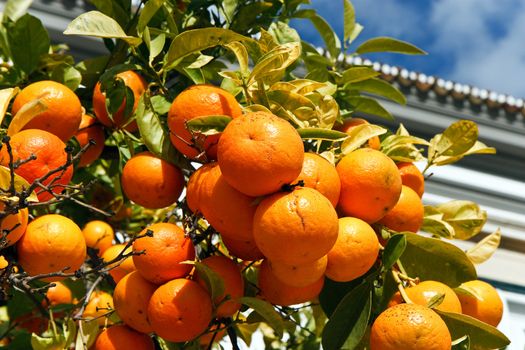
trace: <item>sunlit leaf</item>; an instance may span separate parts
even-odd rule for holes
[[[492,256],[499,246],[501,239],[501,230],[498,228],[496,231],[484,238],[480,241],[473,247],[467,250],[466,254],[471,261],[475,264],[480,264],[486,261]]]
[[[314,25],[321,36],[332,59],[337,59],[341,51],[341,44],[339,38],[330,25],[325,19],[318,15],[317,11],[310,9],[303,9],[305,10],[300,10],[295,13],[293,17],[300,18],[309,19]]]
[[[354,8],[352,4],[349,0],[343,0],[344,10],[344,28],[343,39],[346,47],[347,43],[351,43],[353,34],[356,26],[355,12]]]
[[[162,6],[166,0],[148,0],[144,5],[140,13],[137,26],[137,31],[140,36],[150,21],[156,13]]]
[[[247,84],[250,85],[255,81],[264,79],[274,74],[283,72],[288,67],[297,60],[301,53],[301,44],[294,42],[292,43],[283,44],[274,48],[262,57],[257,63],[249,76]]]
[[[12,136],[20,131],[24,126],[41,113],[47,110],[47,106],[45,100],[46,95],[44,94],[33,100],[23,105],[18,111],[11,121],[8,128],[7,133],[8,136]]]
[[[419,54],[426,54],[426,52],[411,44],[407,42],[387,37],[376,37],[368,40],[364,42],[356,49],[356,53],[361,54],[371,53],[378,52],[390,52],[397,53],[418,55]]]
[[[455,234],[454,228],[447,222],[443,218],[444,214],[439,211],[436,207],[425,205],[424,208],[424,214],[423,223],[420,230],[426,232],[442,237],[450,239],[454,238]]]
[[[233,42],[229,42],[231,43],[225,45],[225,47],[232,51],[235,55],[239,64],[239,67],[240,71],[243,75],[248,74],[249,70],[249,61],[248,52],[246,48],[242,43],[243,42],[235,41]]]
[[[439,281],[453,287],[459,286],[461,283],[472,280],[477,278],[475,267],[462,250],[451,244],[438,239],[428,238],[412,233],[406,233],[407,244],[406,248],[400,259],[408,275],[414,277],[418,277],[422,280],[432,280]]]
[[[12,98],[19,92],[19,88],[15,87],[16,88],[8,88],[0,90],[0,126],[1,124],[7,111],[7,109]]]
[[[302,139],[328,140],[329,141],[340,141],[348,137],[347,134],[339,131],[327,129],[319,128],[299,128],[297,130]]]
[[[480,209],[479,205],[470,201],[454,200],[436,206],[436,209],[443,214],[443,219],[454,228],[455,239],[468,239],[478,234],[482,229],[487,220],[487,215],[486,211]]]
[[[363,91],[384,97],[389,99],[399,104],[406,105],[406,97],[395,87],[389,83],[381,79],[368,79],[350,84],[344,87],[347,89],[354,90]]]
[[[477,347],[484,349],[497,349],[502,348],[510,344],[510,340],[501,332],[496,328],[467,315],[446,312],[435,310],[445,322],[451,334],[452,339],[456,339],[468,335],[470,340],[470,345],[476,348]]]
[[[341,146],[341,152],[344,154],[348,154],[358,148],[371,138],[386,133],[387,131],[386,129],[377,125],[371,124],[362,124],[354,127],[349,131],[347,133],[348,137]]]
[[[293,42],[300,42],[301,38],[295,29],[290,27],[287,23],[279,21],[277,22],[273,22],[268,29],[268,32],[272,34],[276,39],[277,43],[281,44]]]
[[[341,83],[354,83],[358,82],[379,76],[381,74],[370,67],[364,66],[354,66],[349,68],[342,73]]]
[[[452,345],[451,350],[470,350],[470,338],[467,336],[469,335],[466,335],[462,337],[452,341]]]
[[[191,130],[206,135],[210,135],[217,134],[223,131],[224,129],[232,119],[231,117],[222,115],[216,116],[207,116],[195,118],[190,120],[186,122],[186,126]]]
[[[91,321],[79,321],[79,325],[75,345],[75,349],[88,349],[94,344],[96,339],[99,332],[99,325],[97,320],[93,320]]]
[[[436,135],[431,141],[431,145],[429,151],[429,159],[437,158],[437,156],[450,156],[454,157],[462,155],[475,145],[478,135],[478,128],[476,123],[468,120],[461,120],[452,124],[441,134]]]
[[[443,293],[439,293],[435,295],[428,301],[426,306],[429,308],[434,309],[441,305],[444,300],[445,296],[445,294]]]
[[[139,45],[142,39],[127,35],[117,21],[110,17],[98,11],[90,11],[80,15],[70,23],[64,32],[65,35],[76,35],[120,39],[124,40],[131,45]]]
[[[3,15],[4,21],[8,18],[12,21],[15,22],[26,13],[31,4],[34,0],[8,0],[5,4],[3,12],[4,16]]]
[[[4,166],[0,166],[0,187],[5,193],[0,196],[0,200],[4,201],[8,199],[11,200],[17,200],[17,198],[9,197],[9,192],[7,192],[11,184],[11,176],[10,169]],[[30,184],[22,177],[14,173],[14,188],[18,193],[30,187]],[[25,199],[29,202],[38,202],[37,194],[33,191],[30,196]]]
[[[483,298],[475,288],[470,287],[470,286],[465,284],[461,284],[461,285],[453,289],[456,294],[461,294],[475,298],[480,301],[484,299]]]

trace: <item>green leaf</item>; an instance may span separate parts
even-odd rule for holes
[[[353,105],[356,110],[364,113],[373,115],[389,120],[393,121],[394,117],[383,107],[374,99],[366,97],[360,96],[351,97],[347,98],[347,101]]]
[[[372,284],[368,283],[364,283],[355,288],[343,298],[331,316],[323,331],[322,338],[323,349],[330,350],[343,349],[354,349],[359,343],[366,331],[371,312]]]
[[[110,38],[121,39],[134,46],[141,43],[141,39],[139,38],[127,35],[117,21],[110,17],[98,11],[90,11],[80,15],[70,23],[64,32],[65,35],[76,35],[97,37],[104,38]]]
[[[345,86],[346,89],[353,90],[363,91],[384,97],[389,99],[399,104],[404,105],[406,104],[406,97],[395,87],[388,82],[381,79],[368,79],[353,83]]]
[[[355,12],[354,8],[352,4],[349,0],[343,0],[344,8],[344,34],[343,36],[345,45],[346,47],[346,44],[351,42],[352,36],[354,32],[356,24],[355,17]]]
[[[3,21],[5,22],[7,18],[14,22],[15,22],[24,15],[25,15],[33,0],[8,0],[4,8],[4,12]]]
[[[254,40],[227,29],[219,28],[202,28],[198,29],[188,30],[181,33],[174,38],[170,45],[166,60],[165,67],[171,67],[177,64],[179,60],[190,54],[212,47],[221,45],[222,46],[235,41],[252,41]]]
[[[417,55],[422,54],[426,54],[426,52],[411,44],[407,42],[387,37],[376,37],[368,40],[362,43],[356,50],[356,54],[361,54],[380,52],[391,52],[396,53]]]
[[[84,321],[80,320],[79,324],[75,344],[75,349],[88,349],[95,343],[97,336],[99,332],[99,326],[97,320],[88,321]]]
[[[147,25],[153,17],[162,6],[166,0],[148,0],[145,4],[140,13],[137,26],[137,31],[140,37]]]
[[[464,153],[456,156],[439,156],[433,160],[433,164],[440,166],[449,164],[454,163],[460,160],[465,156],[475,154],[496,154],[496,148],[486,146],[485,144],[477,140],[474,145],[470,149]],[[430,148],[429,151],[430,153]]]
[[[418,277],[422,280],[435,280],[446,284],[451,287],[456,287],[464,282],[477,279],[475,267],[462,250],[451,244],[434,238],[428,238],[412,233],[406,233],[407,245],[403,254],[400,259],[408,275],[414,277]]]
[[[218,115],[216,116],[208,116],[195,118],[188,121],[186,123],[187,128],[194,132],[198,132],[205,135],[210,135],[217,134],[223,131],[232,119],[231,117],[222,115]]]
[[[452,344],[451,350],[470,350],[470,339],[466,334],[465,336],[455,340],[453,340],[451,346]]]
[[[19,92],[19,88],[15,87],[16,88],[11,88],[1,89],[0,92],[0,126],[1,124],[7,111],[7,109],[12,98]]]
[[[269,33],[271,33],[279,44],[283,44],[293,42],[300,42],[301,40],[299,35],[295,29],[291,28],[288,24],[284,22],[279,21],[277,22],[273,22],[268,29]]]
[[[151,65],[153,61],[162,51],[164,47],[166,39],[166,34],[162,33],[157,36],[152,40],[151,40],[149,28],[147,26],[143,33],[143,39],[147,46],[149,50],[149,54],[148,63]]]
[[[225,286],[224,281],[219,274],[206,265],[200,262],[195,261],[185,262],[194,265],[198,275],[205,283],[207,287],[211,294],[212,300],[216,300],[221,297],[225,295]]]
[[[392,268],[392,267],[403,253],[406,247],[407,243],[406,238],[404,234],[394,234],[388,240],[382,255],[383,270],[388,270]]]
[[[75,68],[67,64],[59,64],[52,72],[51,79],[60,82],[68,87],[73,91],[77,89],[80,84],[82,80],[82,76],[80,72]]]
[[[341,148],[341,152],[346,155],[355,150],[365,143],[369,139],[376,136],[381,135],[387,132],[387,129],[373,124],[362,124],[354,127],[349,131],[347,132],[348,138],[342,143]]]
[[[261,316],[265,319],[266,323],[280,336],[282,336],[284,328],[284,324],[283,320],[278,312],[274,308],[271,304],[265,301],[258,298],[252,297],[243,297],[239,299],[238,298],[238,302],[251,308]]]
[[[436,209],[443,214],[443,219],[454,228],[454,238],[466,240],[480,233],[487,220],[487,215],[486,211],[480,209],[479,205],[470,201],[458,200],[454,200],[436,206]]]
[[[301,45],[295,42],[280,45],[274,48],[269,52],[263,56],[262,56],[253,69],[248,79],[247,86],[251,85],[255,80],[261,80],[282,72],[297,60],[301,53]]]
[[[483,298],[476,289],[464,284],[459,285],[461,286],[456,287],[453,289],[456,294],[460,294],[475,298],[480,301],[484,300],[483,299]]]
[[[480,241],[473,247],[467,250],[466,254],[469,259],[475,264],[480,264],[484,262],[490,258],[494,253],[500,245],[501,237],[501,231],[499,227],[496,231],[484,238]]]
[[[440,211],[436,208],[432,206],[424,206],[424,214],[423,223],[421,227],[421,231],[427,232],[444,238],[453,239],[455,235],[455,229],[449,223],[444,220],[443,215]]]
[[[478,135],[478,128],[476,123],[468,120],[461,120],[452,124],[441,134],[436,135],[430,142],[430,146],[428,152],[428,156],[429,160],[439,159],[442,156],[454,157],[462,156],[475,145]]]
[[[453,340],[468,335],[470,340],[470,345],[474,348],[478,347],[484,349],[497,349],[502,348],[510,344],[510,340],[501,332],[496,328],[467,315],[443,312],[438,310],[433,310],[438,313],[447,325],[451,334]]]
[[[330,25],[323,17],[319,16],[315,10],[310,9],[306,9],[297,11],[294,15],[295,18],[300,18],[309,19],[313,24],[317,30],[320,34],[333,61],[337,59],[341,51],[341,44],[339,38]]]
[[[33,72],[37,67],[41,57],[49,51],[50,41],[47,31],[40,20],[32,15],[26,14],[18,19],[13,26],[10,26],[7,31],[7,37],[14,65],[19,68],[27,74]]]
[[[298,132],[302,139],[322,140],[333,141],[340,141],[345,139],[349,136],[346,133],[334,130],[319,128],[310,127],[312,128],[301,128],[297,129]]]
[[[370,67],[362,66],[354,66],[349,68],[342,73],[341,83],[354,83],[358,82],[379,76],[381,74]]]
[[[435,295],[428,301],[428,302],[426,306],[429,308],[434,309],[441,305],[444,300],[445,296],[445,294],[443,293],[439,293]]]
[[[187,167],[187,160],[175,149],[170,140],[168,131],[162,124],[157,114],[152,110],[150,102],[145,100],[149,98],[146,93],[141,96],[135,114],[135,116],[141,137],[148,150],[159,157],[182,168]]]

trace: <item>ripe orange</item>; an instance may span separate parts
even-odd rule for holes
[[[14,172],[23,177],[30,184],[45,175],[50,171],[62,166],[66,163],[68,155],[65,151],[66,145],[56,136],[46,131],[34,129],[28,129],[20,132],[12,136],[10,140],[14,162],[28,159],[32,154],[37,158],[21,165]],[[65,188],[61,185],[67,185],[73,176],[73,166],[69,166],[65,171],[55,173],[41,183],[44,185],[52,187],[53,192],[59,193]],[[6,145],[0,151],[0,165],[8,167],[10,160]],[[42,188],[36,190],[39,201],[45,201],[51,199],[52,195]]]
[[[133,259],[130,255],[123,260],[117,262],[108,266],[108,268],[112,268],[109,273],[117,284],[125,275],[131,272],[136,270]],[[117,244],[110,247],[105,250],[101,257],[105,262],[109,262],[113,260],[124,250],[126,255],[132,252],[132,247],[125,249],[126,245],[124,244]]]
[[[343,132],[348,133],[355,127],[359,125],[365,124],[369,124],[369,122],[364,119],[360,118],[353,118],[345,120],[343,124],[335,126],[334,129]],[[378,136],[373,136],[375,137],[370,138],[367,143],[368,147],[373,149],[375,150],[379,150],[380,148],[380,140]]]
[[[286,264],[293,265],[316,261],[328,253],[337,240],[338,230],[338,222],[337,213],[327,198],[312,188],[296,188],[291,192],[279,192],[263,199],[257,208],[254,218],[254,236],[257,246],[266,257],[274,262],[280,261]]]
[[[102,291],[94,291],[91,295],[89,300],[82,315],[83,318],[90,319],[96,319],[96,321],[100,326],[104,325],[109,321],[108,317],[111,311],[114,310],[113,297],[109,293]]]
[[[27,208],[23,208],[14,214],[10,214],[1,219],[0,224],[0,231],[2,234],[0,237],[4,237],[3,235],[6,231],[5,240],[6,246],[4,247],[2,242],[3,238],[0,241],[0,247],[4,248],[10,246],[16,243],[22,236],[25,232],[27,227],[28,221],[28,212]],[[0,211],[4,210],[5,206],[4,202],[0,202]]]
[[[133,271],[122,278],[116,286],[113,295],[114,306],[118,315],[123,322],[132,328],[143,333],[151,333],[153,330],[147,317],[147,310],[150,299],[157,287],[157,286],[142,278],[138,271]]]
[[[177,166],[173,165],[149,152],[142,152],[134,156],[125,164],[121,178],[122,188],[126,196],[134,202],[146,208],[155,209],[167,207],[175,202],[182,192],[185,183],[183,173]]]
[[[217,115],[223,115],[235,118],[242,114],[240,106],[233,95],[223,89],[210,85],[195,85],[189,87],[180,93],[174,100],[168,114],[168,124],[170,131],[170,139],[174,146],[182,153],[190,158],[195,158],[204,151],[209,159],[217,159],[217,143],[221,134],[192,137],[186,126],[186,122],[194,118]]]
[[[374,264],[377,258],[379,250],[379,243],[375,232],[370,225],[361,219],[349,217],[339,218],[339,231],[337,241],[328,254],[328,260],[325,274],[329,278],[335,281],[342,282],[347,282],[355,279],[365,274]]]
[[[228,258],[223,256],[211,256],[201,261],[201,262],[212,270],[223,280],[224,286],[224,294],[217,297],[214,301],[214,305],[219,305],[216,311],[216,316],[220,318],[232,316],[240,309],[241,305],[234,300],[244,296],[244,282],[240,268],[238,265]],[[197,276],[196,280],[203,288],[207,289],[205,282]]]
[[[334,166],[327,160],[318,154],[312,153],[305,153],[302,170],[300,174],[293,183],[296,183],[301,180],[304,181],[304,186],[315,189],[329,199],[334,207],[337,205],[339,199],[341,182],[340,181],[339,176]]]
[[[93,348],[93,350],[122,350],[126,349],[143,350],[154,350],[155,348],[153,341],[148,335],[137,332],[123,325],[115,325],[103,330],[98,336]]]
[[[322,277],[313,283],[303,287],[295,287],[284,283],[273,274],[267,260],[264,260],[260,267],[258,275],[258,286],[260,290],[261,297],[273,304],[284,306],[288,306],[303,303],[311,300],[317,297],[322,289],[324,284],[324,277]]]
[[[67,286],[60,282],[54,282],[55,286],[49,288],[46,293],[46,298],[41,302],[45,307],[50,306],[54,306],[62,304],[69,304],[73,303],[73,298],[71,290]]]
[[[238,191],[229,185],[221,174],[220,167],[215,166],[205,174],[201,182],[201,186],[199,200],[199,208],[208,222],[224,237],[236,240],[253,240],[253,219],[257,206],[255,202],[255,198],[246,195]]]
[[[222,236],[222,240],[225,247],[227,248],[230,255],[236,257],[245,261],[255,261],[264,258],[264,256],[257,246],[254,239],[250,239],[240,240],[230,239],[226,237]]]
[[[75,135],[75,137],[82,148],[92,140],[96,143],[90,146],[81,156],[77,166],[81,167],[85,167],[89,165],[99,158],[103,151],[104,147],[105,137],[103,127],[99,124],[96,123],[96,119],[85,113],[82,117],[82,121]]]
[[[71,89],[60,83],[53,81],[46,80],[33,83],[24,88],[16,97],[13,103],[11,112],[14,115],[27,103],[40,97],[47,107],[47,109],[32,119],[25,125],[23,129],[38,129],[47,131],[55,135],[65,142],[71,138],[76,132],[81,122],[82,116],[82,107],[79,99]]]
[[[445,323],[435,312],[428,308],[417,304],[400,304],[387,309],[382,313],[378,317],[372,325],[370,337],[370,350],[376,350],[451,350],[451,336]]]
[[[501,320],[503,312],[503,303],[496,289],[488,283],[480,280],[473,280],[462,284],[461,286],[469,288],[475,291],[475,292],[481,299],[479,300],[473,296],[458,293],[457,295],[461,304],[463,314],[469,315],[493,326],[496,327]]]
[[[461,313],[462,311],[460,301],[452,289],[443,283],[435,281],[423,281],[416,285],[405,289],[407,295],[413,303],[428,307],[428,303],[435,297],[439,295],[444,295],[443,301],[435,309],[446,312]],[[388,305],[390,307],[404,302],[399,292],[396,292],[391,299]]]
[[[153,294],[150,300],[148,308],[148,317],[155,333],[159,336],[166,340],[174,342],[183,342],[192,340],[206,330],[212,318],[212,302],[208,293],[197,283],[193,281],[185,279],[174,279],[159,287]]]
[[[414,190],[407,186],[403,185],[402,188],[401,194],[398,201],[394,206],[379,222],[380,223],[393,230],[400,232],[405,231],[418,232],[423,222],[424,212],[424,208],[421,199]]]
[[[396,163],[400,173],[403,185],[405,185],[413,189],[418,195],[420,198],[423,195],[425,186],[425,180],[423,175],[419,169],[412,163],[406,162]]]
[[[60,271],[69,266],[68,272],[73,272],[81,267],[86,257],[86,245],[85,240],[80,229],[73,221],[66,217],[55,214],[49,214],[38,217],[29,224],[25,233],[17,244],[17,249],[20,266],[30,275],[34,275]],[[46,280],[51,281],[55,281],[61,278],[54,277]]]
[[[145,251],[143,255],[134,255],[133,260],[138,272],[147,280],[156,284],[161,284],[173,279],[186,276],[191,270],[192,266],[188,264],[181,264],[181,262],[195,259],[195,248],[190,238],[186,236],[184,231],[175,224],[167,223],[156,223],[143,230],[140,234],[143,235],[150,229],[153,233],[153,237],[143,237],[136,240],[133,244],[133,252]]]
[[[218,163],[213,162],[212,163],[208,163],[201,166],[189,177],[186,188],[186,202],[190,210],[194,213],[202,212],[201,205],[201,193],[205,189],[204,185],[208,183],[213,183],[217,180],[214,178],[220,174],[220,172],[214,171],[214,167],[218,167]],[[208,178],[210,174],[215,176],[212,181],[208,181],[204,182],[204,180]]]
[[[272,262],[268,260],[269,265],[272,272],[281,282],[294,287],[304,287],[312,284],[324,276],[327,265],[327,256],[324,256],[319,259],[312,262],[302,264],[290,265],[279,262]]]
[[[400,197],[402,184],[401,177],[395,164],[389,157],[378,151],[368,148],[363,148],[354,151],[348,154],[341,159],[336,168],[339,174],[341,181],[341,192],[339,202],[339,209],[347,216],[357,217],[369,223],[373,223],[378,221],[392,209]]]
[[[114,128],[123,128],[131,132],[136,131],[138,128],[136,121],[128,122],[132,115],[124,115],[125,109],[125,101],[123,101],[117,112],[112,115],[111,119],[106,108],[106,98],[105,93],[102,92],[100,83],[97,83],[93,93],[93,110],[97,118],[104,126]],[[136,109],[141,96],[147,88],[147,84],[143,78],[140,75],[133,71],[126,71],[117,74],[116,78],[123,80],[124,84],[132,90],[134,99],[133,113]]]
[[[87,223],[83,228],[82,232],[86,241],[87,248],[88,247],[100,250],[97,254],[101,255],[111,246],[114,238],[114,233],[113,229],[110,225],[105,222],[99,220],[95,220]]]
[[[218,160],[222,174],[227,182],[233,187],[239,191],[250,196],[258,196],[270,194],[277,191],[284,185],[290,183],[298,177],[303,166],[304,152],[304,147],[300,136],[290,123],[272,114],[263,112],[252,112],[232,120],[225,129],[219,141],[218,148]]]

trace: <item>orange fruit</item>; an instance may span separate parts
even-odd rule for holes
[[[301,173],[293,183],[303,180],[304,186],[315,189],[329,199],[334,207],[337,205],[339,199],[341,182],[340,181],[339,176],[334,166],[327,160],[318,154],[312,153],[305,153]]]
[[[113,293],[114,308],[122,321],[130,327],[142,333],[150,333],[153,331],[147,316],[147,312],[149,301],[154,292],[158,287],[142,278],[138,271],[133,271],[122,278],[116,286]]]
[[[227,249],[230,255],[246,261],[255,261],[264,258],[264,256],[257,246],[254,239],[236,240],[221,236],[224,245]]]
[[[402,184],[401,177],[395,164],[391,159],[379,151],[368,148],[363,148],[354,151],[344,156],[336,166],[341,182],[341,192],[339,202],[339,208],[345,216],[350,216],[359,218],[369,223],[373,223],[378,221],[392,209],[400,197]]]
[[[201,182],[199,202],[199,208],[208,222],[224,237],[236,240],[253,240],[253,219],[257,206],[254,198],[246,195],[238,191],[229,185],[221,174],[220,166],[215,166],[207,172]]]
[[[202,288],[199,284],[193,281],[185,279],[174,279],[159,287],[153,294],[149,302],[148,311],[148,317],[155,333],[159,336],[166,340],[174,342],[182,342],[189,341],[194,339],[206,330],[212,318],[212,302],[210,297],[206,290]]]
[[[93,105],[93,110],[97,118],[104,126],[114,128],[123,128],[131,132],[136,131],[138,128],[136,121],[128,122],[132,115],[124,115],[125,111],[125,101],[123,101],[117,112],[112,115],[111,119],[106,108],[106,96],[101,90],[101,85],[99,81],[96,85],[94,89],[92,101]],[[133,113],[136,109],[141,96],[147,88],[147,84],[143,78],[140,75],[133,71],[126,71],[117,74],[116,78],[123,80],[124,84],[132,90],[134,99]]]
[[[114,233],[113,229],[110,225],[103,221],[98,220],[94,220],[87,223],[83,228],[82,232],[86,241],[86,245],[91,248],[99,250],[99,255],[103,254],[105,250],[112,246],[112,244],[114,237]]]
[[[113,297],[109,293],[102,291],[94,291],[91,295],[89,301],[86,306],[82,315],[83,318],[89,319],[95,319],[98,324],[102,326],[108,322],[108,317],[111,311],[114,310]]]
[[[303,287],[297,287],[291,286],[283,282],[273,274],[267,260],[264,260],[259,269],[258,278],[258,286],[260,290],[260,294],[262,298],[275,305],[288,306],[303,303],[311,300],[317,298],[324,284],[324,277],[322,277],[313,283]]]
[[[412,163],[406,162],[396,163],[400,173],[403,185],[405,185],[413,189],[418,195],[420,198],[423,195],[425,186],[425,180],[423,175],[419,169]]]
[[[496,289],[488,283],[480,280],[474,280],[463,283],[460,287],[465,287],[473,290],[480,298],[479,300],[473,296],[460,293],[457,294],[462,307],[463,314],[469,315],[493,326],[496,327],[501,320],[503,312],[503,303]]]
[[[27,103],[40,97],[47,107],[47,109],[36,116],[25,125],[22,129],[38,129],[47,131],[55,135],[65,142],[71,138],[76,132],[81,122],[82,116],[82,107],[79,99],[71,89],[64,85],[54,81],[45,80],[30,84],[23,89],[16,97],[13,103],[11,113],[14,115]]]
[[[20,132],[12,136],[10,140],[10,144],[12,148],[13,162],[29,159],[33,154],[37,158],[21,165],[15,170],[16,174],[22,177],[30,184],[47,174],[50,171],[65,165],[69,155],[65,151],[66,145],[56,136],[44,130],[28,129]],[[73,173],[73,166],[71,165],[63,171],[52,174],[46,179],[41,182],[45,186],[51,186],[53,192],[59,193],[65,188],[60,185],[67,185],[71,180]],[[10,156],[5,145],[0,151],[0,164],[9,168]],[[39,201],[46,201],[54,197],[40,186],[36,190]]]
[[[260,112],[252,112],[232,120],[225,129],[218,143],[218,160],[222,174],[227,182],[233,187],[239,191],[250,196],[259,196],[273,193],[277,191],[284,185],[290,183],[298,177],[303,166],[304,152],[304,147],[300,136],[290,123],[270,113]]]
[[[25,232],[28,224],[28,208],[22,208],[17,213],[11,214],[6,216],[0,220],[0,229],[2,233],[6,232],[5,239],[5,247],[3,242],[0,242],[0,246],[3,248],[8,247],[16,243],[22,236]],[[0,211],[4,210],[5,206],[4,202],[0,202]],[[4,242],[4,239],[0,240]]]
[[[365,124],[369,124],[369,122],[364,119],[360,118],[349,118],[351,119],[346,119],[343,124],[337,125],[333,128],[336,130],[343,132],[348,133],[355,127],[359,125]],[[368,147],[373,149],[375,150],[379,150],[380,148],[380,140],[378,136],[373,136],[375,137],[370,138],[367,142]]]
[[[190,238],[186,236],[184,231],[175,224],[167,223],[156,223],[143,230],[139,235],[145,235],[148,229],[154,233],[152,237],[142,237],[136,240],[133,244],[133,251],[137,252],[144,251],[144,254],[132,256],[134,263],[139,273],[147,280],[156,284],[161,284],[176,278],[185,277],[192,269],[192,265],[180,263],[189,260],[194,260],[195,256],[195,248]]]
[[[84,147],[92,140],[96,143],[90,146],[81,156],[78,163],[78,167],[85,167],[89,165],[99,158],[102,153],[104,148],[105,138],[103,127],[101,125],[96,123],[97,120],[89,115],[84,114],[78,130],[75,135],[80,147]]]
[[[62,304],[69,304],[73,303],[73,298],[71,290],[67,286],[60,282],[54,282],[55,286],[49,288],[46,293],[46,298],[42,301],[43,307],[52,306],[56,306]]]
[[[462,312],[461,304],[458,298],[452,289],[443,283],[435,281],[423,281],[415,286],[411,287],[405,289],[407,295],[412,302],[424,306],[428,306],[429,302],[435,297],[439,295],[444,295],[443,301],[435,308],[440,311],[458,313]],[[392,297],[388,305],[390,307],[404,302],[399,292],[396,292]]]
[[[424,212],[424,208],[421,199],[416,192],[407,186],[403,185],[402,188],[401,194],[398,201],[390,211],[380,220],[378,222],[393,230],[400,232],[405,231],[418,232],[423,222]]]
[[[124,259],[109,265],[108,268],[112,268],[109,273],[117,284],[125,275],[131,272],[136,270],[132,256],[129,256]],[[126,250],[126,244],[116,244],[106,249],[101,256],[104,262],[109,262],[113,260],[123,251],[126,255],[132,253],[132,247],[128,247]]]
[[[415,304],[399,304],[387,309],[379,315],[372,325],[370,336],[370,350],[377,350],[451,350],[451,336],[445,323],[438,314],[426,307]]]
[[[122,188],[126,196],[134,202],[146,208],[155,209],[166,207],[176,202],[182,191],[185,184],[184,177],[181,170],[176,166],[156,156],[149,152],[142,152],[132,157],[125,165],[122,172],[121,180]]]
[[[336,241],[338,233],[338,222],[337,213],[328,199],[312,188],[296,188],[291,192],[279,192],[263,199],[257,208],[254,218],[254,236],[257,246],[266,257],[274,262],[280,261],[286,264],[293,265],[316,261],[328,253]]]
[[[244,282],[240,268],[237,264],[228,258],[223,256],[211,256],[201,261],[201,262],[212,270],[223,280],[224,286],[224,293],[216,298],[214,301],[214,305],[219,305],[216,311],[216,316],[220,318],[232,316],[240,309],[241,305],[234,300],[244,296]],[[204,288],[207,289],[205,282],[197,275],[196,281]]]
[[[327,266],[325,274],[329,278],[335,281],[342,282],[347,282],[355,279],[365,274],[374,264],[377,258],[379,250],[379,244],[377,236],[375,232],[371,226],[361,219],[349,217],[344,217],[339,219],[339,231],[337,241],[330,251],[327,256]]]
[[[233,95],[221,88],[210,85],[195,85],[189,87],[180,93],[174,100],[168,113],[168,124],[170,131],[170,139],[173,144],[181,153],[190,158],[196,158],[204,151],[208,159],[217,159],[217,143],[221,134],[207,136],[196,135],[192,135],[185,125],[189,120],[200,117],[219,115],[229,116],[235,118],[241,115],[242,111],[239,104]]]
[[[86,245],[85,240],[79,227],[70,218],[55,214],[49,214],[38,217],[29,224],[25,233],[17,244],[18,260],[20,265],[29,275],[33,275],[57,272],[69,267],[68,272],[73,272],[79,269],[86,257]],[[54,281],[61,279],[57,277],[53,277],[45,280]]]
[[[216,181],[216,177],[221,174],[213,169],[218,166],[218,163],[214,163],[210,163],[204,164],[197,169],[189,178],[186,188],[186,202],[189,208],[193,213],[197,213],[202,211],[201,206],[201,194],[205,188],[204,187],[204,180],[208,178],[210,174],[214,175],[213,181],[207,181],[206,183],[213,183]]]
[[[99,334],[93,347],[93,350],[122,350],[126,349],[143,350],[154,350],[155,348],[153,341],[148,335],[137,332],[124,325],[115,325],[105,329]]]
[[[269,265],[272,272],[281,282],[294,287],[304,287],[310,285],[323,277],[327,266],[327,256],[324,256],[319,259],[312,262],[303,263],[303,264],[290,265],[279,262],[272,262],[268,260]]]

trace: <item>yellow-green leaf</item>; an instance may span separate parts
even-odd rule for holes
[[[394,117],[376,100],[368,97],[360,96],[355,96],[347,98],[348,102],[353,105],[355,110],[368,114],[374,115],[388,120],[394,120]]]
[[[471,201],[455,200],[437,206],[436,209],[443,214],[443,220],[450,224],[454,229],[456,239],[468,239],[476,235],[480,232],[487,220],[487,216],[486,211],[480,209],[479,205]]]
[[[478,128],[476,123],[468,120],[460,120],[450,125],[442,134],[438,135],[431,140],[431,144],[436,155],[439,156],[457,156],[462,155],[468,151],[476,143],[478,135]]]
[[[341,78],[341,83],[354,83],[362,81],[379,76],[381,74],[370,67],[364,66],[353,66],[344,71]]]
[[[222,115],[215,116],[206,116],[192,119],[186,122],[187,127],[191,130],[205,135],[212,135],[217,134],[223,131],[224,129],[232,119],[231,117]]]
[[[348,134],[339,131],[321,128],[315,128],[301,128],[297,129],[298,132],[302,139],[313,139],[318,140],[337,141],[345,140],[348,136]]]
[[[0,197],[0,201],[11,200],[17,200],[18,198],[8,196],[11,195],[7,192],[10,186],[11,182],[11,176],[10,169],[4,166],[0,166],[0,188],[2,189]],[[30,187],[30,184],[22,177],[14,173],[14,187],[17,192],[20,192]],[[30,196],[26,200],[29,202],[38,202],[37,194],[33,191]]]
[[[12,98],[18,93],[19,89],[17,87],[13,88],[8,88],[0,90],[0,126],[1,124],[7,111],[7,109]]]
[[[385,80],[373,78],[345,85],[345,89],[350,90],[364,91],[370,93],[384,97],[389,99],[402,105],[406,105],[406,97],[395,87]]]
[[[421,227],[421,231],[427,232],[438,236],[443,237],[450,239],[454,238],[455,234],[454,228],[447,222],[443,218],[443,213],[439,212],[435,207],[426,205],[428,206],[424,206],[424,214],[423,223]]]
[[[301,43],[293,42],[280,45],[274,48],[262,57],[257,63],[253,69],[251,74],[248,79],[248,85],[251,85],[255,81],[264,79],[269,76],[282,72],[299,58],[301,51]]]
[[[477,299],[481,301],[483,298],[476,289],[473,288],[463,284],[453,289],[456,294],[461,294],[476,298]]]
[[[7,136],[12,136],[18,132],[28,123],[34,118],[41,113],[47,110],[47,106],[44,101],[46,95],[41,95],[41,96],[23,105],[13,118],[9,125],[7,132]]]
[[[388,131],[386,129],[377,125],[369,124],[362,124],[352,128],[348,133],[348,137],[341,146],[341,152],[345,155],[355,150],[365,143],[368,140],[373,137],[386,133]]]
[[[501,231],[499,227],[497,230],[480,241],[473,247],[469,249],[466,253],[469,259],[475,264],[480,264],[486,261],[492,256],[499,246],[501,239]]]
[[[361,54],[379,52],[392,52],[397,53],[417,55],[422,54],[426,54],[426,52],[420,49],[414,45],[407,42],[387,37],[378,37],[367,40],[363,43],[356,49],[356,53]]]

